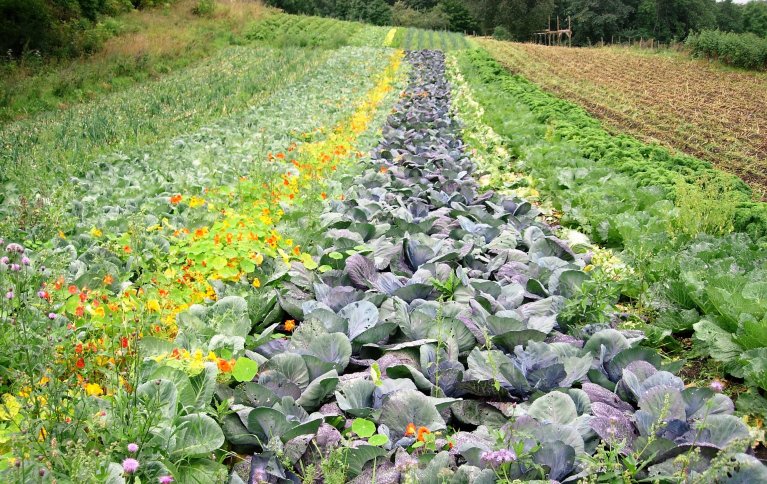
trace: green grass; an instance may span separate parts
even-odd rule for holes
[[[109,31],[111,36],[97,53],[82,58],[58,60],[29,55],[12,62],[0,62],[0,125],[48,110],[67,108],[74,104],[94,99],[102,95],[123,90],[135,84],[158,78],[187,67],[233,44],[244,43],[243,31],[256,20],[270,11],[257,2],[238,0],[220,2],[210,17],[195,16],[192,11],[197,2],[193,0],[182,0],[170,6],[134,12],[104,20],[97,28]]]

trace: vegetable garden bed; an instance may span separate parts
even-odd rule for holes
[[[611,482],[767,482],[767,469],[753,454],[759,432],[739,418],[720,380],[690,383],[679,376],[683,362],[665,358],[669,334],[648,325],[629,326],[615,302],[619,290],[641,302],[658,277],[653,265],[640,274],[638,262],[679,259],[665,298],[685,307],[665,307],[656,323],[699,328],[699,311],[712,319],[699,336],[711,345],[731,343],[732,359],[760,355],[758,324],[721,304],[734,286],[754,320],[762,307],[758,245],[743,236],[691,236],[627,264],[590,240],[641,255],[647,239],[664,242],[673,205],[663,191],[635,181],[637,172],[649,173],[668,190],[674,168],[691,177],[711,167],[690,159],[682,169],[667,157],[651,167],[578,157],[580,147],[558,139],[523,103],[534,104],[538,92],[514,82],[476,51],[409,51],[340,45],[363,43],[464,48],[468,42],[460,35],[403,29],[369,28],[348,22],[274,15],[251,30],[265,59],[235,48],[248,65],[210,63],[206,94],[231,86],[237,76],[209,71],[222,64],[252,77],[251,66],[281,66],[265,78],[285,77],[285,88],[266,85],[233,102],[236,109],[213,122],[206,116],[226,105],[221,99],[187,121],[178,118],[140,144],[106,132],[86,143],[87,160],[68,176],[74,201],[49,241],[37,231],[26,246],[3,240],[0,264],[0,344],[0,477],[9,482],[362,483]],[[38,142],[18,145],[37,167],[50,152],[76,166],[71,150],[56,151],[55,132],[70,133],[70,119],[52,115]],[[761,365],[740,367],[752,390],[760,385]],[[159,92],[145,91],[170,113],[184,113]],[[92,116],[124,96],[86,107]],[[187,96],[190,87],[165,85],[175,98]],[[555,211],[540,202],[538,188],[558,204]],[[721,255],[729,246],[750,249],[728,259]],[[603,147],[615,143],[589,125]],[[601,213],[598,201],[607,191],[611,205]],[[714,330],[727,323],[733,331],[723,336]],[[727,263],[742,269],[724,277]],[[23,124],[8,130],[23,139]],[[65,183],[59,172],[50,184]],[[125,117],[139,108],[126,105]],[[560,226],[583,228],[587,235]]]

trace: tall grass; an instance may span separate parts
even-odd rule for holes
[[[93,54],[73,60],[60,60],[29,53],[19,59],[0,61],[0,123],[5,123],[43,111],[69,107],[73,104],[92,99],[102,94],[121,90],[133,84],[158,77],[185,67],[223,48],[244,42],[242,34],[247,27],[270,11],[259,2],[244,0],[229,0],[218,2],[211,16],[201,17],[192,13],[197,3],[193,0],[182,0],[169,5],[133,12],[105,20],[99,25],[113,34]]]

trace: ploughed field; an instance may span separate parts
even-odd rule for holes
[[[579,104],[604,122],[615,133],[627,133],[646,141],[655,142],[714,163],[718,167],[742,177],[763,196],[767,181],[767,137],[764,132],[767,125],[767,78],[763,73],[727,70],[703,60],[692,60],[682,55],[665,55],[644,53],[624,48],[570,48],[481,40],[481,44],[512,71],[539,85],[548,91]]]
[[[767,373],[763,239],[767,220],[747,185],[699,160],[608,133],[594,118],[504,70],[489,54],[458,34],[367,26],[335,20],[272,14],[252,25],[248,44],[227,48],[191,68],[61,111],[49,111],[0,127],[2,247],[0,262],[0,475],[4,482],[316,482],[339,483],[563,481],[567,482],[766,482],[767,469],[758,458],[763,450]]]

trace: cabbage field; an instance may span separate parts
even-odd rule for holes
[[[767,212],[746,183],[705,161],[607,131],[581,107],[560,99],[507,70],[475,40],[456,34],[272,13],[252,25],[243,44],[230,46],[186,69],[69,107],[0,125],[0,482],[211,483],[454,483],[571,482],[767,483],[763,424],[767,408]]]

